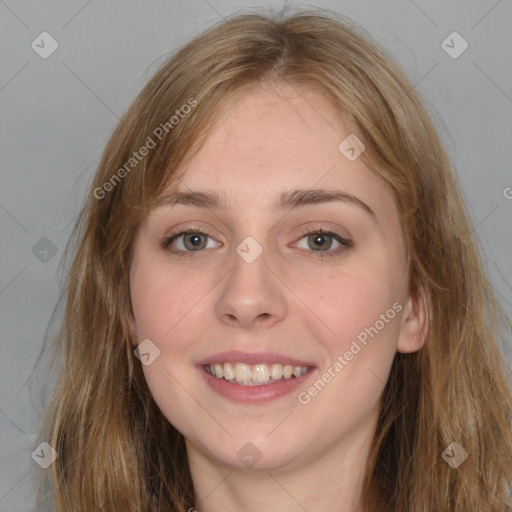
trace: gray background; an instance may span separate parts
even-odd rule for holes
[[[167,54],[217,20],[251,6],[281,8],[282,1],[256,2],[216,0],[160,1],[28,1],[0,0],[0,25],[1,59],[0,76],[1,133],[0,140],[2,183],[0,191],[1,260],[0,289],[1,338],[0,377],[0,512],[34,511],[33,476],[37,467],[30,455],[39,442],[37,434],[41,410],[40,378],[29,378],[43,342],[44,333],[58,295],[61,256],[103,148],[120,115]],[[512,269],[511,262],[512,174],[509,167],[512,160],[512,39],[512,4],[509,0],[450,1],[403,0],[379,1],[319,1],[313,5],[339,11],[358,22],[395,56],[427,101],[460,178],[492,283],[508,317],[512,317]],[[40,57],[30,45],[45,30],[58,42],[58,48],[47,60]],[[440,44],[455,30],[470,44],[467,50],[456,59],[447,54]]]

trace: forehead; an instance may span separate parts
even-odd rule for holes
[[[163,194],[173,191],[185,192],[210,190],[217,192],[228,206],[256,204],[265,208],[291,189],[341,189],[350,194],[366,197],[374,196],[374,201],[381,204],[392,201],[391,192],[377,174],[364,164],[360,158],[350,162],[339,149],[339,145],[352,133],[350,127],[340,119],[331,101],[319,92],[310,88],[283,84],[263,84],[244,92],[234,103],[230,109],[219,117],[199,152],[180,168],[180,180],[170,181]]]
[[[336,154],[340,135],[341,125],[336,119],[334,108],[328,100],[321,94],[302,87],[300,89],[285,85],[271,85],[267,84],[250,90],[237,99],[231,108],[221,116],[211,132],[197,159],[201,161],[201,153],[210,158],[222,159],[231,169],[258,168],[300,167],[311,166],[313,162],[317,162],[316,168]],[[196,161],[194,167],[200,162]]]

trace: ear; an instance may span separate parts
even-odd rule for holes
[[[424,345],[428,330],[428,309],[426,295],[423,289],[419,289],[415,292],[410,294],[405,302],[397,347],[397,351],[403,353],[409,353],[417,351]]]

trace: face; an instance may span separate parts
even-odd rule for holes
[[[352,161],[337,147],[351,133],[337,121],[330,103],[315,91],[266,85],[247,92],[215,126],[201,151],[185,165],[182,179],[171,184],[136,234],[130,273],[130,288],[133,310],[131,322],[134,346],[146,339],[144,373],[150,391],[165,416],[186,438],[187,448],[216,463],[234,468],[294,468],[345,450],[370,435],[377,416],[379,402],[396,351],[409,352],[421,347],[421,316],[408,294],[405,251],[398,210],[390,188],[358,158]]]

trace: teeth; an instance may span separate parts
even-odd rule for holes
[[[224,363],[223,368],[223,374],[225,375],[218,377],[220,378],[224,377],[227,380],[231,381],[235,379],[235,374],[233,366],[229,363]]]
[[[252,379],[256,382],[267,383],[270,379],[270,372],[269,367],[265,364],[259,364],[254,366],[252,373]]]
[[[283,376],[283,365],[277,364],[273,364],[270,369],[270,375],[273,380],[280,380]]]
[[[231,364],[231,363],[218,363],[210,365],[205,365],[205,370],[211,375],[219,379],[223,378],[231,382],[235,382],[242,385],[261,385],[268,384],[283,379],[297,378],[306,373],[309,367],[305,366],[297,366],[277,364],[270,365],[263,363],[252,366],[242,363]]]
[[[215,364],[214,367],[214,373],[217,378],[222,378],[223,376],[223,367],[219,364]]]
[[[240,382],[252,380],[252,371],[250,367],[250,366],[240,363],[236,363],[235,366],[235,381]]]

